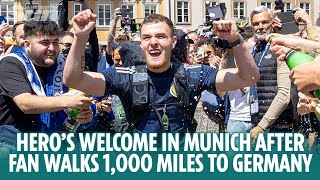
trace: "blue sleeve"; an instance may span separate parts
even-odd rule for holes
[[[115,67],[113,67],[109,69],[102,73],[104,75],[105,79],[106,87],[104,96],[107,96],[113,94],[117,95],[122,94],[125,89],[128,88],[128,82],[130,82],[130,73],[128,72],[123,72],[125,73],[119,72],[118,73]]]
[[[217,95],[215,83],[216,82],[216,78],[218,71],[218,70],[209,66],[205,65],[203,65],[203,80],[202,87],[204,90],[213,91],[215,95]]]

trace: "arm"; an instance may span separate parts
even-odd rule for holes
[[[7,56],[0,61],[0,86],[3,91],[3,95],[12,99],[17,106],[26,114],[35,114],[47,112],[52,112],[64,109],[69,107],[74,108],[81,109],[91,103],[91,98],[86,97],[84,93],[77,93],[76,95],[70,96],[51,97],[41,96],[34,95],[34,93],[32,89],[29,81],[27,78],[27,73],[25,68],[23,64],[17,59],[11,56]]]
[[[224,92],[232,90],[238,89],[249,86],[259,80],[259,73],[257,67],[251,54],[251,50],[247,47],[247,42],[243,42],[238,45],[233,47],[233,51],[236,62],[237,68],[227,69],[221,70],[217,73],[216,82],[216,92]],[[234,21],[226,20],[221,21],[213,21],[212,31],[221,39],[226,39],[227,41],[232,43],[237,41],[240,37],[238,30]]]
[[[102,73],[88,72],[83,72],[82,67],[84,63],[85,47],[90,31],[91,32],[95,25],[96,20],[96,16],[90,10],[86,10],[81,12],[73,18],[74,28],[75,32],[75,36],[64,68],[63,76],[63,80],[65,85],[76,89],[91,95],[95,95],[100,96],[104,95],[105,89],[105,79]]]
[[[297,23],[302,22],[304,22],[306,26],[306,28],[309,28],[313,26],[313,23],[309,15],[304,9],[300,8],[294,8],[293,11],[295,11],[294,16]]]
[[[317,41],[319,42],[320,40],[320,28],[317,26],[312,26],[306,29],[307,31],[309,41],[310,40]]]
[[[113,18],[110,23],[110,27],[108,32],[107,41],[107,49],[106,53],[110,55],[112,55],[113,50],[112,49],[112,43],[114,42],[114,38],[116,35],[115,36],[116,30],[116,26],[120,16],[120,9],[118,8],[117,7],[114,11]]]
[[[303,51],[309,54],[316,50],[319,54],[320,52],[320,43],[318,42],[305,39],[296,37],[289,36],[289,37],[285,35],[273,34],[274,38],[272,38],[271,46],[270,50],[273,52],[275,52],[282,48],[280,47],[283,46],[284,46],[288,48],[294,49],[299,51]],[[266,38],[267,42],[271,35],[268,35]]]
[[[87,97],[82,93],[78,93],[77,95],[73,96],[53,96],[55,97],[40,96],[34,95],[30,93],[23,93],[13,97],[13,100],[18,107],[26,114],[38,114],[48,112],[55,112],[64,109],[69,108],[84,109],[91,105],[92,98]]]
[[[259,126],[265,130],[273,124],[281,114],[287,107],[290,102],[290,96],[291,82],[288,76],[290,71],[289,70],[285,62],[283,62],[277,61],[277,77],[278,91],[276,95],[266,113],[261,120],[258,125]]]
[[[240,45],[233,48],[233,52],[236,60],[236,64],[237,68],[224,69],[219,71],[217,75],[216,82],[216,86],[217,92],[224,92],[232,90],[238,89],[249,86],[253,84],[259,80],[259,73],[256,65],[248,47],[246,42],[245,42],[241,44]]]

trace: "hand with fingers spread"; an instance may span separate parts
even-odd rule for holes
[[[88,9],[78,13],[77,15],[72,18],[74,31],[75,31],[75,36],[79,37],[80,38],[85,38],[86,42],[88,38],[90,33],[93,29],[95,27],[96,19],[97,16],[91,12],[92,11]]]
[[[222,39],[226,39],[229,43],[232,43],[239,39],[239,34],[235,21],[231,20],[221,20],[219,21],[213,21],[212,24],[212,30],[215,35]]]
[[[9,30],[9,24],[8,23],[4,23],[0,25],[0,37],[4,37]]]

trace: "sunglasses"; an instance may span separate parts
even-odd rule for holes
[[[70,48],[72,44],[70,43],[58,43],[60,44],[66,47],[66,48]]]

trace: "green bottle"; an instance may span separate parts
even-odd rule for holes
[[[79,126],[81,124],[76,120],[78,115],[80,112],[81,111],[77,109],[73,109],[69,112],[70,118],[68,118],[64,121],[63,125],[64,129],[65,130],[69,132],[75,132]]]
[[[291,70],[296,67],[302,64],[308,63],[313,61],[314,59],[315,58],[307,54],[293,50],[290,50],[290,51],[286,53],[286,62],[290,70]],[[313,91],[314,96],[319,99],[320,99],[320,89],[316,89],[318,90]]]

